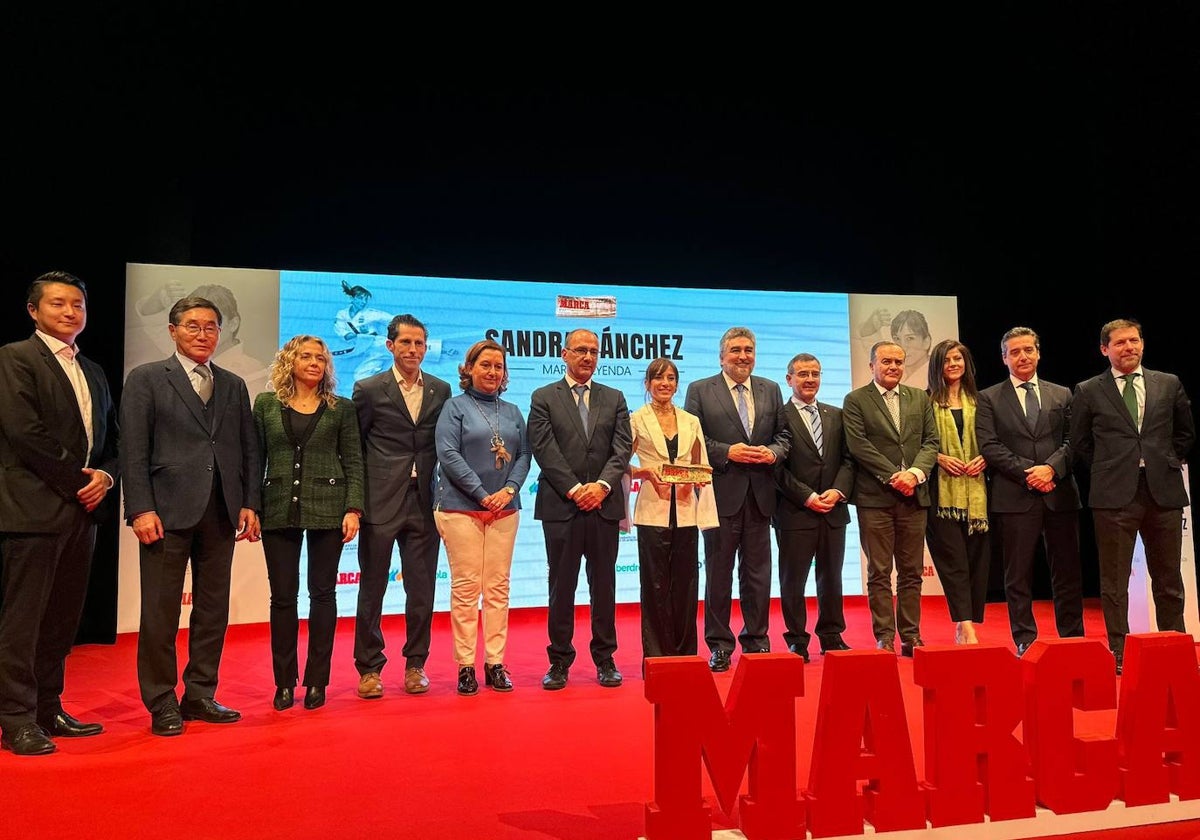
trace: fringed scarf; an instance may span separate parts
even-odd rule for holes
[[[968,522],[968,534],[983,533],[988,531],[986,484],[984,476],[954,476],[939,470],[938,477],[937,517]],[[976,407],[974,401],[964,396],[963,401],[963,432],[961,440],[951,409],[933,405],[937,428],[941,439],[941,452],[967,463],[980,454],[975,431],[975,419]]]

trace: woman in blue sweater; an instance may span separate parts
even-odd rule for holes
[[[445,402],[435,431],[438,466],[435,521],[446,548],[451,574],[451,617],[456,659],[459,669],[457,692],[466,696],[479,692],[475,668],[480,596],[482,592],[485,657],[485,683],[497,691],[512,691],[513,685],[504,664],[508,617],[510,573],[519,516],[521,487],[527,476],[532,460],[524,420],[517,406],[500,398],[508,383],[505,352],[497,342],[485,340],[472,345],[459,369],[462,394]]]

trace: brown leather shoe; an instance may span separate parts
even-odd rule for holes
[[[422,667],[408,667],[405,672],[405,692],[409,694],[423,694],[429,690],[430,684],[427,675]]]
[[[383,696],[384,689],[380,673],[376,672],[370,672],[361,675],[357,691],[359,697],[363,699],[377,699]]]

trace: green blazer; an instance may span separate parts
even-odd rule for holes
[[[340,529],[344,515],[349,510],[362,510],[364,502],[364,472],[359,430],[355,406],[349,399],[338,397],[334,406],[324,410],[306,441],[293,441],[289,425],[285,423],[283,406],[273,392],[263,392],[256,397],[253,413],[264,472],[260,516],[263,529],[301,528]]]

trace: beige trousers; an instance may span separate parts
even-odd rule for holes
[[[520,513],[516,512],[486,524],[480,518],[461,512],[435,511],[435,522],[445,545],[451,574],[451,617],[456,661],[460,667],[475,665],[480,604],[482,598],[485,662],[489,665],[503,663],[507,636],[511,564]]]

